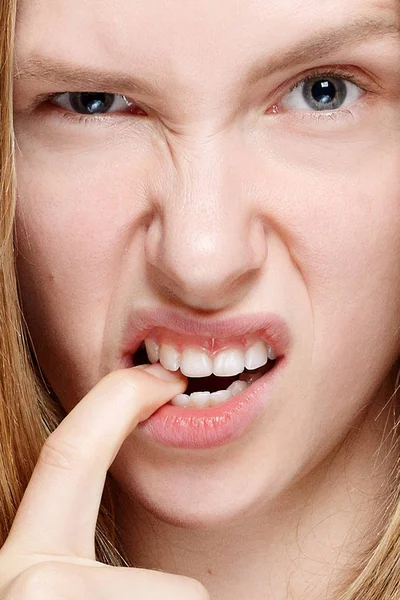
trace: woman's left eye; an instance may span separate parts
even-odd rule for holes
[[[283,109],[289,109],[301,111],[334,111],[348,106],[359,99],[363,93],[363,90],[355,84],[342,78],[330,76],[315,76],[302,81],[297,85],[284,98],[280,105]]]
[[[139,110],[135,104],[122,95],[99,92],[66,92],[52,97],[52,103],[64,110],[82,115],[98,115],[110,113]]]

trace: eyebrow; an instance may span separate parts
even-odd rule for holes
[[[385,20],[373,18],[359,18],[343,26],[329,28],[318,33],[314,36],[301,41],[292,48],[284,52],[277,53],[268,60],[262,62],[253,69],[247,80],[248,85],[253,84],[279,70],[283,70],[309,62],[323,59],[347,46],[364,42],[369,39],[389,36],[400,39],[400,24],[394,20]]]
[[[281,51],[261,62],[253,68],[247,79],[247,84],[252,85],[278,71],[309,62],[319,60],[349,45],[353,45],[373,38],[389,36],[400,38],[400,24],[394,20],[385,20],[373,18],[359,18],[343,26],[329,28],[319,32],[315,35],[299,42],[293,47],[283,52]],[[123,73],[93,69],[63,61],[59,61],[41,56],[36,56],[23,61],[20,68],[16,69],[14,77],[18,79],[33,79],[46,81],[58,86],[69,86],[80,91],[103,91],[128,90],[132,93],[150,96],[160,96],[160,90],[146,80]]]
[[[14,79],[32,79],[45,81],[58,86],[69,86],[80,91],[104,91],[127,90],[137,94],[148,95],[156,95],[161,93],[145,79],[135,78],[128,74],[89,68],[79,65],[74,65],[69,62],[40,56],[32,57],[22,62],[21,66],[15,70]]]

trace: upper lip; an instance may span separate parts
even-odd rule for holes
[[[205,317],[193,317],[182,312],[169,309],[161,308],[157,309],[135,309],[128,316],[121,346],[122,358],[132,357],[151,330],[157,327],[165,329],[178,336],[182,339],[195,336],[199,338],[199,342],[213,338],[222,338],[227,341],[232,340],[241,336],[260,333],[270,343],[278,357],[287,353],[290,345],[290,335],[288,326],[281,317],[273,313],[260,313],[249,315],[241,315],[224,319]]]

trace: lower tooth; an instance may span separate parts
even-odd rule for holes
[[[174,406],[181,407],[187,407],[189,404],[190,399],[189,395],[185,394],[179,394],[172,399],[171,402]]]
[[[211,396],[210,392],[195,392],[190,395],[190,405],[195,408],[206,408],[209,406],[210,396]]]
[[[245,381],[239,380],[237,380],[231,384],[228,388],[232,395],[233,396],[242,392],[248,387],[248,385]]]
[[[234,396],[244,391],[248,386],[248,382],[237,380],[226,390],[221,390],[213,393],[207,392],[195,392],[190,395],[186,394],[181,394],[176,396],[171,400],[171,404],[177,407],[202,409],[217,406],[229,400]]]
[[[210,396],[210,405],[213,406],[218,406],[218,405],[223,403],[228,400],[232,397],[232,393],[228,390],[219,390],[221,391],[213,392]]]

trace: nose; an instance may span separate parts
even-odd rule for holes
[[[259,276],[267,257],[267,239],[264,219],[257,209],[250,194],[251,186],[246,178],[246,161],[235,164],[239,158],[233,151],[211,142],[202,145],[197,141],[195,150],[175,153],[174,175],[162,179],[155,194],[156,210],[147,231],[145,244],[147,275],[151,286],[168,301],[202,311],[217,311],[240,302]]]

